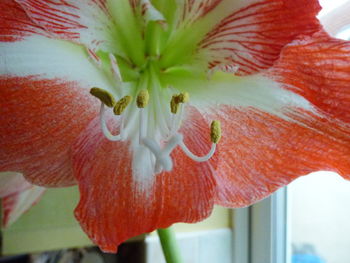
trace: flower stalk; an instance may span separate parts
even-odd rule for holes
[[[167,263],[181,263],[183,262],[178,244],[177,243],[175,233],[171,227],[164,229],[158,229],[157,231],[161,244],[163,251],[163,253]]]

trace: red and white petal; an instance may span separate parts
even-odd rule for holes
[[[283,88],[301,95],[323,112],[343,122],[350,123],[350,92],[349,88],[350,82],[350,42],[332,38],[324,32],[318,32],[311,37],[307,37],[297,40],[285,47],[278,61],[265,75],[282,84]]]
[[[205,16],[222,2],[225,2],[225,0],[201,0],[197,1],[189,0],[182,0],[177,2],[178,6],[179,20],[179,25],[187,24],[192,23],[199,19],[200,18]]]
[[[167,79],[173,87],[182,91],[188,91],[191,96],[191,104],[205,114],[205,113],[222,105],[228,105],[237,108],[248,108],[252,107],[265,112],[280,116],[282,118],[289,118],[286,114],[289,112],[284,109],[290,107],[300,108],[309,111],[313,110],[312,104],[303,97],[289,90],[281,88],[280,84],[263,75],[239,76],[234,76],[233,74],[216,71],[208,80],[205,75],[198,77],[184,77],[180,79]]]
[[[249,101],[250,105],[227,103],[227,99],[221,99],[212,94],[216,107],[207,112],[207,117],[221,119],[223,132],[220,150],[221,161],[217,170],[216,182],[218,186],[216,203],[233,207],[245,206],[264,198],[279,188],[287,184],[299,176],[318,170],[329,170],[334,171],[350,180],[350,165],[348,161],[350,154],[350,127],[349,120],[350,98],[348,90],[350,83],[350,42],[332,39],[323,33],[318,33],[312,38],[301,39],[290,44],[282,51],[280,60],[264,76],[256,76],[262,78],[270,78],[270,84],[263,94],[260,87],[256,85],[256,95],[248,84],[245,98],[242,94],[236,93],[238,100]],[[220,91],[227,96],[232,96],[236,87],[233,82],[232,91]],[[264,96],[270,96],[266,103],[270,100],[270,108],[261,103]],[[254,78],[250,76],[246,80]]]
[[[26,181],[22,174],[13,172],[0,172],[0,198],[22,191],[30,187],[32,185]]]
[[[231,207],[240,207],[247,206],[260,200],[300,176],[309,174],[311,172],[321,170],[334,171],[350,180],[350,165],[348,161],[350,154],[350,126],[344,127],[338,123],[324,117],[297,110],[290,116],[291,120],[284,119],[255,109],[242,109],[226,106],[221,108],[211,116],[221,120],[223,132],[223,136],[220,142],[220,154],[221,160],[216,171],[217,192],[216,203],[220,205]]]
[[[2,207],[3,211],[2,224],[3,227],[9,227],[13,223],[23,214],[27,211],[40,200],[46,189],[41,187],[32,185],[27,189],[23,191],[13,194],[2,199]]]
[[[90,61],[83,47],[60,40],[54,40],[38,35],[27,37],[19,42],[0,42],[0,51],[2,59],[0,61],[0,91],[1,95],[0,100],[0,131],[0,171],[13,171],[23,173],[27,180],[32,183],[44,186],[63,186],[75,183],[71,168],[70,153],[70,148],[77,136],[84,128],[98,113],[98,102],[89,93],[89,88],[96,86],[107,90],[112,86],[107,73],[102,72]]]
[[[209,63],[209,68],[230,66],[238,68],[237,75],[246,75],[255,73],[270,67],[277,59],[282,48],[287,44],[293,40],[299,35],[310,35],[319,30],[320,26],[316,16],[320,9],[318,1],[314,0],[250,0],[246,1],[235,1],[229,5],[233,11],[226,17],[210,32],[207,35],[200,46],[201,50],[199,56],[204,56]]]
[[[55,38],[68,40],[80,43],[92,50],[100,49],[111,52],[116,52],[115,45],[113,45],[115,38],[114,25],[106,8],[106,0],[84,0],[80,1],[68,0],[63,1],[31,0],[15,0],[22,8],[33,22],[38,25]]]
[[[207,163],[197,163],[186,157],[178,147],[172,154],[174,162],[174,167],[172,171],[154,175],[151,179],[151,183],[147,182],[146,186],[134,178],[132,151],[135,147],[125,142],[111,142],[105,139],[100,130],[98,120],[95,120],[81,136],[74,150],[74,168],[80,188],[81,198],[75,214],[85,232],[102,250],[109,252],[115,252],[119,244],[129,238],[146,232],[150,232],[158,228],[164,228],[176,222],[195,222],[203,219],[209,215],[213,206],[213,196],[215,189],[215,182],[212,176],[212,167]],[[198,124],[195,118],[192,124],[187,126],[187,141],[193,148],[202,148],[202,142],[198,140],[195,133],[191,132]]]
[[[42,28],[29,19],[27,15],[24,11],[19,4],[12,0],[1,0],[0,3],[0,38],[0,42],[9,42],[21,40],[27,36],[35,34],[44,35],[48,35]]]
[[[75,184],[75,180],[72,173],[71,160],[71,146],[76,138],[85,127],[98,113],[98,105],[89,93],[88,89],[84,89],[75,82],[69,82],[58,79],[37,79],[33,77],[14,77],[10,78],[1,78],[0,90],[1,94],[0,101],[0,171],[14,171],[22,173],[29,182],[44,186],[63,186]]]
[[[180,27],[186,26],[192,24],[200,19],[204,17],[213,10],[217,6],[222,3],[222,5],[230,5],[230,0],[195,0],[197,1],[189,0],[152,0],[151,2],[155,8],[161,12],[166,19],[167,23],[175,26]],[[221,19],[217,18],[217,22]]]

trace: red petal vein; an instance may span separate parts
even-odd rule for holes
[[[318,1],[312,0],[268,0],[262,1],[252,0],[247,2],[247,6],[235,11],[220,22],[206,37],[201,44],[201,48],[206,49],[210,58],[209,66],[214,67],[219,64],[231,64],[239,66],[238,74],[243,75],[252,74],[270,67],[275,62],[279,55],[282,48],[298,36],[302,34],[309,35],[319,30],[321,26],[315,16],[320,9]]]

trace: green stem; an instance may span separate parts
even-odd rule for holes
[[[173,228],[168,228],[166,229],[158,229],[157,231],[162,247],[164,255],[165,258],[167,263],[179,263],[183,262],[182,260],[180,251],[176,240],[175,233],[172,229]]]

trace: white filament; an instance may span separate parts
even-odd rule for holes
[[[146,112],[144,108],[141,108],[139,109],[140,113],[140,119],[139,136],[139,144],[141,144],[144,137],[146,136],[147,132],[147,122],[145,121],[146,115],[145,117],[146,113]]]
[[[100,113],[100,122],[102,130],[103,133],[106,138],[111,141],[117,141],[121,140],[121,135],[115,135],[111,134],[111,133],[108,128],[106,123],[104,114],[105,110],[105,106],[102,102],[101,104]],[[123,129],[122,125],[121,127],[121,131]]]
[[[171,114],[170,126],[168,135],[166,136],[166,140],[169,140],[177,131],[177,127],[180,127],[182,119],[183,119],[184,111],[184,103],[180,103],[179,107],[178,112],[177,114]]]
[[[173,136],[170,139],[163,149],[161,149],[158,143],[154,139],[150,138],[143,138],[142,142],[154,155],[156,159],[155,169],[155,173],[159,173],[163,170],[167,171],[171,171],[173,164],[172,160],[170,156],[171,152],[179,145],[183,151],[188,157],[197,162],[204,162],[209,160],[214,154],[216,150],[216,145],[217,144],[213,143],[209,152],[209,153],[204,156],[198,156],[192,153],[184,143],[183,140],[183,136],[178,133]]]
[[[183,140],[183,135],[175,132],[169,139],[162,149],[159,144],[155,139],[147,137],[147,129],[146,112],[144,108],[140,108],[139,111],[139,144],[143,145],[149,149],[152,153],[156,159],[154,170],[155,173],[159,173],[163,171],[171,171],[173,167],[173,163],[172,159],[170,155],[175,148],[179,146],[188,157],[197,162],[204,162],[209,160],[214,154],[216,150],[216,145],[217,144],[213,143],[209,152],[209,153],[204,156],[198,156],[192,153],[185,144]],[[117,141],[122,140],[123,135],[124,121],[122,118],[121,123],[121,131],[119,135],[113,135],[108,128],[106,122],[104,112],[105,114],[105,105],[101,102],[100,115],[100,121],[102,130],[104,135],[108,140],[113,141]],[[173,122],[177,121],[176,120],[174,115],[174,117]],[[174,124],[172,122],[172,127]]]
[[[213,143],[210,150],[208,154],[204,156],[198,156],[192,153],[184,143],[182,139],[179,144],[179,145],[186,155],[193,160],[197,162],[203,162],[208,161],[214,154],[216,149],[216,145],[217,144]]]

